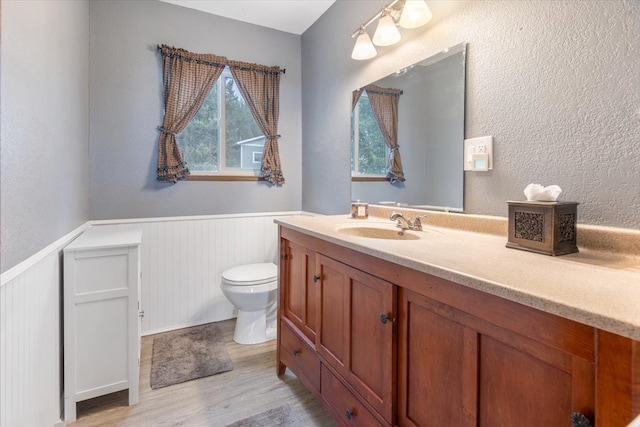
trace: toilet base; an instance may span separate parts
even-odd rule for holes
[[[246,345],[262,343],[276,339],[276,332],[275,321],[268,319],[267,310],[251,311],[240,311],[239,309],[237,316],[233,340],[237,343]]]

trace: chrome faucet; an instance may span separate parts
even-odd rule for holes
[[[409,223],[404,217],[402,213],[394,212],[390,215],[390,220],[395,221],[397,221],[397,227],[402,228],[402,230],[406,230],[411,228]]]
[[[397,221],[397,226],[403,230],[411,229],[410,230],[422,231],[422,227],[421,220],[422,216],[416,216],[413,221],[404,218],[403,214],[399,212],[393,212],[390,216],[390,220]]]

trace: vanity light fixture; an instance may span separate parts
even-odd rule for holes
[[[351,35],[352,38],[358,36],[351,57],[356,60],[365,60],[375,57],[377,53],[374,44],[378,46],[390,46],[400,41],[401,35],[397,27],[398,25],[406,29],[416,28],[425,24],[431,20],[432,14],[425,0],[394,0],[362,25],[355,31]],[[377,27],[372,40],[366,31],[367,26],[374,22],[379,19]]]
[[[351,57],[356,60],[364,60],[372,58],[378,54],[371,40],[363,25],[360,29],[359,34],[352,52]]]
[[[406,0],[400,19],[399,24],[402,28],[410,29],[419,27],[429,22],[432,18],[432,14],[424,0]]]
[[[393,19],[390,14],[389,10],[385,8],[383,11],[378,23],[376,30],[373,37],[373,43],[378,46],[390,46],[400,41],[401,39],[401,35]]]

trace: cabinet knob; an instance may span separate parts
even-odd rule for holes
[[[353,410],[351,409],[346,409],[345,414],[348,420],[351,420],[354,416],[355,415]]]
[[[300,350],[298,349],[293,349],[292,353],[293,353],[294,356],[296,356],[300,354]]]
[[[588,418],[586,418],[583,414],[576,412],[575,412],[571,414],[570,418],[573,427],[592,427],[592,425]]]
[[[142,318],[143,318],[145,313],[144,314],[144,310],[140,310],[142,311],[139,311],[139,317]]]
[[[314,275],[313,277],[313,281],[316,282],[318,282],[320,279],[320,275]]]
[[[380,315],[380,319],[381,323],[385,324],[389,321],[393,321],[394,319],[389,316],[389,315],[385,313],[381,313]]]

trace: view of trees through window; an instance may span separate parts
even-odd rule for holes
[[[177,136],[178,142],[184,150],[185,159],[191,172],[229,172],[229,169],[239,169],[241,165],[241,147],[238,143],[255,137],[263,136],[235,82],[226,69],[214,86],[196,115],[183,131]],[[220,87],[223,81],[224,87],[224,92],[220,94]],[[224,162],[220,161],[224,155]]]
[[[386,175],[387,171],[387,159],[389,151],[387,147],[375,117],[368,98],[365,91],[361,96],[356,107],[353,112],[352,123],[353,128],[351,146],[351,161],[352,171],[354,175]],[[358,137],[357,145],[354,140],[356,134]]]

